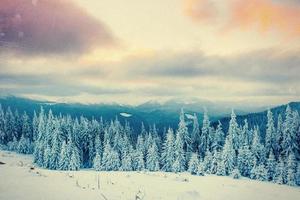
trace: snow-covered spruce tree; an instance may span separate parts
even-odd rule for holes
[[[36,113],[36,111],[34,111],[34,114],[32,124],[33,141],[36,141],[38,137],[38,129],[39,119]]]
[[[274,151],[275,140],[275,136],[276,132],[274,125],[273,114],[270,109],[268,109],[267,114],[267,126],[265,140],[265,151],[266,155],[269,155],[270,151]]]
[[[184,148],[184,144],[181,133],[179,132],[177,132],[176,137],[174,148],[176,149],[174,150],[175,156],[175,160],[172,166],[172,171],[175,172],[180,172],[185,171],[185,165],[186,161]]]
[[[60,158],[59,161],[59,169],[62,170],[68,170],[70,159],[70,158],[67,152],[67,145],[65,141],[63,141],[61,150],[59,158]]]
[[[102,159],[102,169],[106,171],[115,171],[119,170],[120,165],[120,161],[118,152],[117,152],[111,147],[109,142],[107,142],[104,147],[104,149]]]
[[[291,153],[288,158],[287,163],[287,177],[286,181],[287,185],[294,186],[296,185],[296,178],[297,166],[297,162],[295,157],[293,153]]]
[[[280,184],[284,184],[286,181],[286,173],[285,164],[282,158],[282,156],[280,156],[279,161],[276,166],[275,170],[275,174],[274,177],[273,182]]]
[[[206,109],[204,109],[203,121],[202,130],[201,128],[200,145],[200,150],[199,148],[200,157],[205,157],[206,150],[211,147],[209,145],[211,141],[210,134],[210,122],[208,114]]]
[[[267,181],[268,179],[268,172],[263,163],[262,163],[258,165],[255,165],[251,171],[251,173],[250,178],[262,181]]]
[[[211,171],[212,166],[212,162],[213,158],[212,153],[208,150],[210,149],[207,149],[205,154],[204,161],[203,161],[205,173],[209,174],[213,173]]]
[[[185,121],[185,116],[183,108],[182,107],[179,119],[179,121],[177,133],[181,138],[181,139],[183,143],[183,148],[185,152],[190,152],[191,150],[191,138],[189,136],[187,125]]]
[[[218,161],[218,162],[216,174],[219,176],[226,176],[226,173],[225,164],[222,158]]]
[[[275,157],[273,153],[273,151],[270,151],[269,157],[268,158],[266,162],[266,168],[268,172],[268,175],[267,180],[272,181],[274,180],[275,173],[276,167],[276,162]]]
[[[146,130],[142,131],[143,135],[139,135],[137,139],[136,148],[136,150],[142,154],[143,160],[145,160],[146,151],[145,147],[144,136],[146,136],[147,133],[144,131]],[[142,127],[144,126],[142,123]]]
[[[240,131],[236,120],[236,116],[234,112],[234,110],[232,110],[231,117],[229,124],[228,135],[230,135],[230,137],[232,141],[232,147],[236,152],[239,148],[240,144],[239,140],[240,136]]]
[[[240,139],[240,143],[241,145],[245,145],[245,144],[249,146],[250,146],[250,145],[252,142],[252,136],[249,130],[249,127],[247,119],[245,119],[244,122],[244,124],[241,130]]]
[[[34,156],[34,162],[38,164],[39,166],[43,166],[43,161],[45,146],[45,141],[44,143],[45,135],[46,126],[45,124],[46,118],[45,116],[43,107],[41,107],[41,110],[39,114],[38,123],[38,127],[37,140],[35,141]]]
[[[13,151],[18,151],[19,142],[17,140],[15,136],[13,139],[14,140],[7,143],[8,150]]]
[[[254,167],[255,159],[254,155],[253,154],[248,145],[248,143],[246,140],[244,144],[239,150],[239,153],[237,158],[237,162],[238,168],[242,176],[249,177],[252,169]]]
[[[7,144],[10,141],[12,141],[14,136],[18,139],[16,131],[15,122],[15,118],[9,106],[6,110],[5,116],[4,133],[4,139],[3,144]]]
[[[62,135],[60,123],[61,122],[57,119],[55,119],[54,126],[54,130],[51,141],[52,141],[51,153],[50,157],[50,161],[49,168],[52,169],[58,169],[59,167],[60,154],[61,142],[59,138],[60,135]]]
[[[290,153],[295,153],[294,146],[295,148],[295,142],[294,144],[293,138],[295,138],[294,134],[295,134],[294,130],[293,129],[293,114],[291,109],[289,105],[288,104],[286,109],[285,116],[285,120],[283,126],[283,135],[282,148],[283,152],[282,152],[286,159],[287,158],[288,158]]]
[[[220,151],[224,145],[225,140],[224,133],[222,129],[222,125],[220,121],[218,121],[218,124],[215,135],[215,141],[216,145],[215,149],[218,151]]]
[[[72,171],[79,170],[80,168],[80,156],[77,148],[75,146],[74,149],[70,152],[72,152],[71,154],[69,166],[68,170]]]
[[[188,164],[188,172],[189,172],[194,175],[197,174],[199,162],[198,155],[195,153],[194,152],[191,156],[191,157]]]
[[[261,164],[259,163],[264,163],[266,156],[264,149],[264,147],[261,143],[260,141],[260,137],[259,128],[257,127],[255,127],[254,132],[253,140],[252,144],[251,149],[252,152],[255,157],[257,165]]]
[[[132,171],[133,169],[133,147],[128,142],[129,147],[127,151],[122,154],[121,165],[121,169],[124,171]]]
[[[200,138],[200,131],[198,119],[196,114],[194,114],[193,121],[193,129],[191,135],[191,146],[193,151],[198,152],[199,152]]]
[[[211,168],[210,170],[211,174],[216,174],[219,160],[221,156],[221,153],[216,150],[215,149],[212,155]]]
[[[30,143],[32,140],[32,134],[31,123],[29,117],[25,111],[23,115],[22,114],[21,127],[21,135],[24,135],[24,137],[29,139]],[[33,152],[29,152],[27,153],[31,153]]]
[[[281,114],[279,114],[277,120],[277,127],[275,141],[276,139],[276,150],[274,152],[276,159],[280,159],[279,158],[282,153],[282,147],[283,143],[282,145],[283,139],[283,120]]]
[[[5,120],[4,113],[1,103],[0,105],[0,144],[5,144],[6,137],[5,132]]]
[[[14,126],[15,134],[11,137],[15,136],[16,138],[20,138],[22,134],[22,123],[23,125],[22,120],[23,116],[20,116],[18,110],[15,110],[14,115]],[[26,134],[25,137],[27,137]],[[9,141],[11,141],[10,139]]]
[[[150,148],[147,153],[146,166],[149,171],[158,171],[160,169],[159,164],[159,157],[158,150],[157,146],[155,142],[153,142]]]
[[[50,145],[48,144],[47,144],[44,152],[43,159],[43,165],[41,165],[45,168],[49,168],[50,166],[51,149]]]
[[[231,174],[232,178],[235,179],[239,179],[241,176],[240,172],[238,168],[234,168]]]
[[[93,161],[93,167],[96,171],[100,171],[102,169],[101,166],[102,166],[101,163],[101,157],[99,152],[97,152],[95,157]]]
[[[204,176],[205,175],[204,166],[203,162],[199,162],[199,164],[197,170],[197,175],[200,176]]]
[[[231,173],[235,166],[235,150],[233,149],[232,140],[232,135],[230,134],[228,134],[226,138],[225,143],[222,154],[222,159],[224,163],[226,175],[232,174]]]
[[[32,153],[32,149],[31,144],[28,138],[25,138],[23,134],[22,133],[21,139],[19,141],[17,148],[17,152],[20,153],[24,154],[28,154]]]
[[[135,155],[136,155],[135,159],[136,167],[135,165],[135,170],[140,171],[144,170],[145,169],[145,165],[144,156],[142,152],[137,150],[136,151]]]
[[[163,144],[162,149],[163,147],[161,156],[162,158],[161,160],[162,164],[162,170],[170,172],[171,170],[172,172],[172,167],[175,160],[175,147],[174,134],[172,129],[170,127],[167,132],[166,139]]]
[[[297,171],[295,176],[296,178],[296,185],[300,186],[300,164],[298,163],[297,167]]]

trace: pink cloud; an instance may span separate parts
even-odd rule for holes
[[[189,8],[193,12],[187,12],[186,14],[196,21],[211,20],[217,18],[225,19],[225,28],[228,30],[240,29],[241,30],[255,30],[259,32],[274,31],[286,37],[300,37],[300,4],[295,1],[264,0],[230,0],[219,2],[227,5],[222,7],[227,9],[225,13],[216,6],[217,1],[207,0],[184,0],[188,2]],[[200,4],[203,8],[199,10],[196,9]],[[216,13],[214,14],[204,14],[206,13]],[[205,6],[207,5],[213,5],[211,6]]]
[[[97,46],[103,46],[112,45],[114,42],[114,38],[112,34],[109,30],[103,23],[91,16],[84,10],[79,7],[71,1],[65,0],[0,0],[0,51],[11,51],[22,54],[27,55],[78,53],[81,53],[89,50]]]

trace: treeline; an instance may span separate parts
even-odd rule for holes
[[[267,111],[266,136],[262,138],[258,127],[250,129],[246,120],[240,125],[236,122],[236,114],[232,111],[228,132],[224,133],[221,122],[215,129],[211,124],[206,111],[203,117],[203,127],[199,126],[197,116],[194,114],[192,131],[188,131],[184,110],[181,111],[177,130],[165,129],[161,135],[153,124],[147,131],[143,124],[137,138],[132,138],[133,131],[129,123],[121,124],[117,118],[110,122],[105,122],[101,119],[98,121],[94,119],[90,120],[84,117],[74,119],[69,116],[54,116],[50,110],[46,114],[42,107],[38,114],[34,112],[34,116],[31,120],[25,112],[21,116],[17,111],[13,113],[9,107],[4,111],[0,105],[0,142],[3,147],[20,153],[29,154],[33,153],[35,163],[42,167],[55,170],[78,170],[82,168],[93,168],[97,170],[114,171],[118,170],[129,171],[138,171],[142,170],[176,172],[188,171],[194,175],[215,174],[222,176],[230,175],[237,179],[241,176],[264,181],[271,181],[281,184],[300,185],[300,119],[298,111],[292,111],[289,104],[283,116],[279,115],[275,126],[272,111]]]

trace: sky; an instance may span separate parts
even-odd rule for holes
[[[300,100],[300,0],[151,0],[74,0],[0,0],[0,95],[14,95],[61,102],[106,103],[138,104],[150,100],[164,101],[173,98],[197,98],[212,101],[241,102],[264,105],[285,103]]]

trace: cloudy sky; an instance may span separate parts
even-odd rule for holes
[[[248,102],[264,104],[276,104],[300,100],[300,0],[144,0],[53,0],[0,0],[0,94],[5,95],[10,94],[41,99],[90,103],[103,102],[116,102],[130,104],[135,104],[150,100],[165,100],[171,98],[199,98],[213,101]]]

